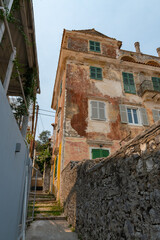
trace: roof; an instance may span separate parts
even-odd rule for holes
[[[101,33],[93,28],[93,29],[78,30],[72,30],[72,32],[86,33],[87,34],[98,36],[103,37],[108,39],[117,40],[114,38],[112,38],[105,35]]]
[[[24,85],[26,81],[24,76],[25,72],[29,69],[33,69],[36,74],[36,80],[37,84],[36,89],[37,93],[40,93],[39,72],[36,43],[35,30],[34,20],[33,5],[32,1],[24,0],[20,5],[20,6],[16,8],[11,10],[13,16],[18,23],[16,24],[12,22],[8,22],[10,32],[13,43],[13,45],[16,49],[16,61],[15,61],[18,65],[23,85]],[[0,46],[0,66],[1,64],[0,73],[0,79],[3,84],[5,77],[8,66],[8,63],[13,50],[12,50],[9,39],[7,29],[6,31],[6,27],[4,33]],[[11,96],[22,96],[21,88],[17,77],[16,64],[14,64],[13,70],[7,94]]]

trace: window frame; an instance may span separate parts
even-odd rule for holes
[[[95,159],[92,159],[92,149],[97,149],[108,150],[109,151],[109,155],[108,156],[112,155],[111,154],[111,152],[110,148],[105,148],[101,147],[103,148],[97,147],[92,147],[94,146],[90,147],[90,159],[93,160]]]
[[[90,79],[101,80],[103,80],[103,69],[100,67],[90,66]],[[94,68],[95,72],[95,77],[92,77],[91,71],[92,72]],[[97,70],[100,70],[101,73],[101,77],[96,76],[98,75]]]
[[[97,41],[89,40],[89,51],[92,52],[101,53],[101,42]],[[99,50],[96,50],[96,46],[97,42],[99,45]],[[91,42],[95,43],[93,44],[94,50],[91,49]]]
[[[89,119],[92,121],[101,121],[106,122],[107,120],[107,115],[106,106],[106,102],[105,101],[93,100],[89,100],[89,116],[90,114]],[[104,103],[104,111],[105,119],[100,119],[99,116],[100,115],[99,112],[99,106],[98,109],[98,118],[92,118],[92,102]]]
[[[139,107],[130,106],[126,105],[127,117],[128,123],[128,125],[141,126],[142,126],[142,122],[141,118],[140,111]],[[129,109],[133,110],[131,111],[132,119],[133,120],[134,120],[133,111],[134,108],[137,112],[137,117],[138,123],[130,123],[129,120],[128,115],[128,111],[127,110]]]
[[[126,105],[127,118],[128,124],[127,122],[128,125],[139,126],[143,126],[140,112],[140,108],[135,106]],[[129,123],[129,121],[127,109],[133,109],[137,110],[137,114],[138,124],[133,123]],[[134,119],[133,116],[133,110],[132,113],[132,119]]]

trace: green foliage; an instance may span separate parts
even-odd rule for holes
[[[52,150],[50,146],[49,138],[51,134],[50,131],[46,131],[48,130],[41,132],[41,134],[39,136],[39,140],[36,141],[36,147],[37,155],[36,162],[38,165],[41,173],[43,173],[44,167],[44,163],[46,163],[49,167],[50,165],[50,163],[52,154]]]
[[[16,17],[18,15],[14,13],[16,12],[16,11],[20,9],[20,0],[14,0],[12,6],[10,13],[9,10],[6,4],[5,6],[4,4],[5,12],[1,10],[0,13],[0,19],[3,20],[4,20],[4,16],[6,16],[7,20],[9,23],[13,23],[17,28],[24,38],[26,42],[27,41],[30,44],[28,39],[24,32],[23,27],[23,25],[22,25],[20,20]]]
[[[28,109],[30,105],[30,104],[35,102],[36,100],[36,95],[35,91],[36,85],[36,74],[34,70],[35,69],[30,68],[29,67],[25,73],[23,73],[23,78],[25,79],[24,88],[24,92],[27,104]],[[15,117],[18,121],[21,117],[22,116],[27,114],[27,110],[25,105],[24,100],[22,97],[18,97],[16,103],[11,103],[11,107],[15,116]],[[16,59],[15,64],[16,68],[20,69],[19,68],[19,65]],[[22,71],[24,71],[23,68]],[[16,77],[15,75],[14,77]]]
[[[42,131],[39,136],[40,142],[41,144],[45,144],[48,143],[48,140],[51,135],[50,131],[46,130],[47,131]]]

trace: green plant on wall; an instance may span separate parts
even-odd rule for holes
[[[26,35],[23,29],[23,27],[20,20],[17,18],[15,12],[20,9],[20,0],[14,0],[11,8],[11,10],[10,12],[6,4],[4,4],[5,12],[1,10],[0,11],[0,20],[4,20],[4,16],[6,15],[7,21],[10,23],[16,24],[15,25],[24,38],[27,43],[30,44],[32,43],[30,42],[29,41],[29,40]]]
[[[22,79],[24,79],[24,85],[23,83],[25,97],[26,99],[28,109],[30,105],[30,104],[35,103],[36,99],[36,79],[37,75],[35,70],[31,68],[28,68],[25,73],[21,74],[22,75]],[[27,115],[27,110],[25,105],[24,100],[22,97],[18,97],[16,103],[11,103],[11,107],[15,116],[15,117],[19,124],[20,120],[21,122],[21,118],[23,115]],[[15,67],[18,67],[19,70],[19,67],[17,62],[15,62]],[[16,73],[15,75],[11,77],[17,78]],[[22,71],[24,71],[23,69]]]

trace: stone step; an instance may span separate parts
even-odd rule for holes
[[[64,216],[46,216],[48,217],[42,216],[37,216],[33,218],[35,219],[33,220],[64,220],[62,221],[66,220],[66,217]]]
[[[37,194],[36,192],[36,197],[41,198],[54,198],[56,197],[52,194],[47,194],[41,193],[43,194]],[[30,192],[30,197],[33,197],[35,195],[34,192]]]
[[[56,203],[58,202],[45,202],[47,203],[40,202],[36,202],[35,205],[36,208],[41,207],[57,207],[60,206]],[[33,206],[33,202],[31,202],[30,201],[29,206]]]
[[[37,198],[36,196],[35,201],[38,202],[56,202],[55,198]],[[33,202],[34,200],[34,198],[30,197],[29,200],[29,202]]]
[[[35,211],[42,212],[46,211],[47,212],[52,211],[50,212],[55,211],[61,211],[62,213],[63,210],[64,209],[58,206],[43,206],[39,207],[35,206],[34,210],[35,208]],[[31,210],[32,208],[32,206],[28,206],[30,207]]]

